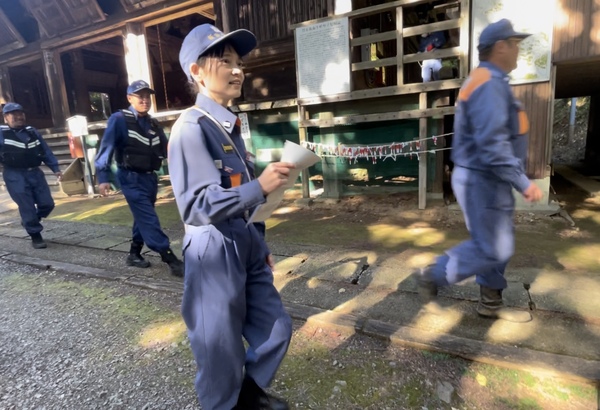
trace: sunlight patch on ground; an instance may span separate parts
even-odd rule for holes
[[[265,221],[266,227],[266,229],[271,229],[283,223],[288,222],[288,219],[270,217]]]
[[[419,313],[412,321],[411,326],[418,329],[424,329],[433,330],[433,332],[426,332],[422,334],[430,338],[428,342],[435,341],[438,337],[437,333],[449,332],[463,320],[463,312],[453,307],[441,307],[438,303],[432,302],[423,307]]]
[[[308,289],[316,289],[320,284],[320,282],[318,278],[312,277],[314,278],[310,278],[306,283],[307,290]]]
[[[177,320],[166,323],[153,324],[142,330],[139,339],[139,345],[147,349],[159,349],[170,345],[175,342],[179,342],[185,335],[186,327],[182,320]]]
[[[274,215],[283,215],[296,212],[300,210],[300,208],[296,207],[282,207],[277,209],[271,214]]]
[[[591,271],[598,271],[600,268],[600,244],[591,244],[587,245],[583,244],[579,244],[578,246],[556,251],[557,261],[568,269],[579,269]]]
[[[407,266],[414,268],[418,268],[426,266],[434,262],[437,254],[430,252],[421,252],[411,257],[407,261]]]
[[[600,225],[600,213],[596,211],[598,210],[596,209],[579,209],[575,211],[570,215],[574,218],[578,220],[585,219],[589,219],[599,225]]]
[[[539,323],[534,320],[526,323],[513,323],[506,320],[500,320],[490,321],[491,325],[487,333],[487,339],[493,341],[494,343],[501,342],[513,343],[520,340],[524,341],[528,340],[537,331]]]
[[[362,293],[353,298],[338,305],[332,310],[340,313],[359,314],[367,311],[378,304],[383,300],[396,292],[392,289],[386,289],[378,292],[376,297],[367,297]]]
[[[120,202],[116,202],[108,204],[102,205],[90,210],[79,212],[74,212],[63,214],[54,214],[51,218],[63,219],[67,219],[73,221],[81,221],[95,216],[104,215],[115,209],[120,208],[127,205]]]
[[[378,224],[367,227],[371,241],[382,244],[387,247],[393,247],[405,243],[411,243],[417,246],[425,247],[440,244],[447,238],[444,233],[432,228],[427,227],[407,229],[398,227],[397,225],[382,224]]]

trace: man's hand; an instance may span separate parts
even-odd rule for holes
[[[110,190],[110,183],[102,183],[100,184],[99,185],[99,191],[100,195],[105,197],[109,195],[108,194]]]
[[[63,175],[61,171],[59,171],[55,173],[56,178],[57,176],[57,180],[59,183],[62,179],[62,177]]]
[[[265,196],[269,194],[288,182],[289,173],[291,169],[295,168],[295,164],[281,162],[269,163],[258,179],[259,183]]]
[[[543,194],[539,187],[535,184],[536,183],[531,182],[528,188],[523,192],[523,196],[527,202],[537,202],[542,199]]]
[[[274,259],[272,254],[269,254],[266,259],[266,262],[268,266],[269,266],[272,271],[274,271],[275,265]]]

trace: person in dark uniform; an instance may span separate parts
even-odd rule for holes
[[[502,292],[506,287],[505,269],[514,252],[514,226],[513,217],[515,205],[513,188],[523,195],[526,201],[535,202],[542,198],[541,190],[525,174],[529,125],[525,111],[510,89],[508,73],[516,68],[520,42],[530,34],[516,32],[510,21],[503,19],[486,27],[480,35],[478,47],[480,64],[470,75],[459,92],[455,117],[452,157],[453,162],[452,185],[455,195],[464,215],[471,238],[448,250],[431,265],[417,273],[419,292],[425,301],[430,301],[437,295],[438,287],[450,285],[475,275],[480,288],[480,297],[477,312],[482,317],[519,322],[526,322],[532,319],[530,312],[504,307]]]
[[[22,106],[13,102],[8,102],[2,109],[6,125],[0,125],[0,161],[3,165],[3,177],[7,189],[13,201],[17,204],[21,218],[21,223],[31,238],[33,248],[40,249],[48,247],[41,234],[43,227],[40,222],[42,218],[46,218],[54,208],[55,204],[43,171],[39,167],[43,161],[52,170],[60,181],[62,177],[58,162],[47,144],[37,130],[30,126],[26,126],[26,116]]]
[[[150,267],[150,262],[143,258],[141,254],[144,243],[152,250],[160,254],[162,261],[168,264],[171,275],[183,277],[183,264],[175,255],[170,247],[170,240],[161,228],[159,219],[155,209],[158,189],[158,178],[155,171],[159,170],[166,155],[167,139],[161,127],[148,113],[151,106],[151,96],[154,92],[145,81],[139,80],[131,83],[127,89],[129,108],[112,114],[108,121],[95,162],[100,194],[106,196],[110,189],[111,164],[114,156],[118,167],[116,175],[123,193],[133,215],[132,240],[129,254],[126,259],[127,265],[142,268]]]
[[[172,129],[169,150],[169,166],[172,186],[181,217],[185,224],[184,251],[185,273],[182,313],[198,368],[195,385],[200,404],[204,410],[259,409],[289,409],[286,402],[267,394],[264,390],[271,382],[287,350],[291,338],[292,324],[273,282],[273,260],[264,238],[265,223],[248,223],[250,214],[256,206],[265,202],[267,195],[286,183],[293,163],[270,163],[257,179],[254,174],[254,165],[241,137],[238,119],[227,107],[232,99],[240,97],[244,78],[242,58],[256,46],[256,37],[246,29],[224,34],[213,25],[205,24],[194,28],[184,39],[180,52],[180,63],[186,75],[197,91],[196,104],[182,113]],[[248,350],[244,348],[243,338],[248,342]]]

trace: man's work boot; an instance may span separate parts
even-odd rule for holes
[[[480,299],[477,309],[477,313],[482,317],[494,319],[501,319],[517,323],[523,323],[531,321],[532,317],[529,312],[506,307],[503,302],[502,295],[502,289],[492,289],[484,286],[480,286]]]
[[[289,405],[283,400],[268,394],[259,386],[256,383],[252,378],[246,376],[244,379],[236,407],[232,410],[289,410]]]
[[[430,265],[429,267],[422,268],[414,272],[413,275],[417,282],[417,287],[420,298],[424,305],[436,299],[438,292],[438,287],[433,278],[433,276]]]
[[[150,262],[145,259],[141,256],[141,252],[143,247],[143,243],[133,242],[132,241],[130,249],[129,254],[126,259],[126,265],[141,268],[147,268],[151,266]]]
[[[35,234],[30,234],[32,242],[32,245],[34,249],[40,249],[47,248],[47,244],[46,243],[43,239],[41,234],[39,233],[33,233]]]
[[[177,258],[170,248],[160,253],[162,261],[166,263],[169,266],[171,275],[178,277],[184,277],[184,265],[182,261]]]

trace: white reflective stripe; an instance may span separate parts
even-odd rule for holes
[[[151,144],[149,139],[145,137],[134,131],[130,130],[128,132],[128,136],[137,140],[146,145],[150,146]]]
[[[29,148],[33,148],[42,144],[40,142],[39,140],[34,140],[36,141],[31,142],[26,146]]]
[[[160,138],[156,137],[154,138],[152,138],[151,142],[152,146],[159,145],[160,143]]]
[[[18,148],[26,149],[27,147],[25,143],[20,142],[10,139],[5,139],[4,142],[5,145],[10,145],[14,146]]]

